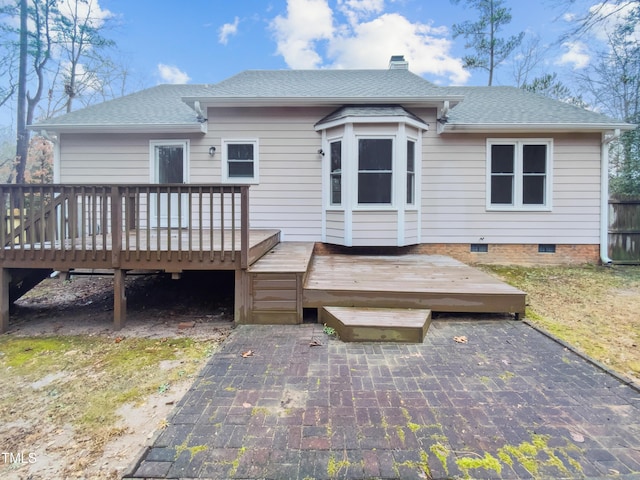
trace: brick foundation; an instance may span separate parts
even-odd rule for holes
[[[315,243],[314,253],[320,255],[344,253],[359,254],[388,254],[417,253],[449,256],[465,263],[472,264],[539,265],[595,264],[599,263],[599,245],[571,245],[557,244],[555,253],[539,253],[537,244],[487,244],[488,251],[484,253],[471,252],[470,244],[423,244],[407,247],[345,247],[321,243]]]

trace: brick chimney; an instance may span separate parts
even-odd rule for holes
[[[403,55],[393,55],[390,59],[389,64],[389,68],[390,70],[397,69],[408,70],[408,63],[405,59]]]

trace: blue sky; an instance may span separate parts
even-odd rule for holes
[[[215,83],[247,69],[328,68],[387,68],[390,56],[400,54],[406,56],[411,71],[439,85],[486,85],[488,75],[483,71],[467,71],[462,68],[462,57],[466,52],[463,38],[452,39],[451,25],[474,19],[477,11],[465,8],[466,0],[460,0],[456,6],[449,0],[86,0],[96,24],[107,23],[103,33],[117,43],[117,62],[125,66],[128,76],[125,93],[164,83]],[[557,72],[564,83],[571,86],[572,73],[584,72],[606,31],[606,22],[595,31],[569,42],[557,42],[562,34],[570,31],[576,20],[601,0],[505,0],[514,20],[499,34],[506,36],[525,31],[525,46],[537,38],[540,54],[535,70],[530,73],[529,80],[543,73]],[[514,73],[519,51],[494,74],[494,85],[516,85]],[[11,102],[0,109],[0,132],[9,131],[15,123],[15,103]],[[70,0],[59,0],[63,12]],[[14,0],[0,0],[1,5]]]
[[[451,38],[451,25],[472,18],[475,12],[464,8],[464,1],[454,6],[447,0],[187,0],[181,2],[164,0],[99,0],[99,7],[111,17],[109,35],[114,37],[132,76],[141,87],[161,83],[215,83],[245,69],[331,68],[386,68],[390,54],[404,54],[409,61],[411,71],[439,84],[486,85],[486,76],[482,71],[468,72],[461,68],[461,58],[465,51],[463,38]],[[514,19],[505,34],[526,31],[529,38],[538,37],[545,50],[539,69],[558,71],[583,67],[588,61],[588,50],[583,43],[562,45],[553,43],[570,28],[570,13],[583,14],[595,1],[577,0],[570,10],[554,7],[560,2],[507,0]],[[497,73],[497,84],[513,84],[512,65],[505,64]]]

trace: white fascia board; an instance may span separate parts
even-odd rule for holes
[[[202,106],[213,107],[257,107],[280,106],[288,107],[307,106],[339,106],[348,104],[353,105],[382,104],[399,104],[405,106],[414,106],[429,107],[440,106],[445,100],[455,105],[463,100],[463,95],[455,95],[451,96],[425,97],[311,97],[189,97],[183,97],[182,100],[189,105],[194,105],[197,100]]]
[[[626,131],[634,130],[637,126],[626,123],[615,124],[611,123],[564,123],[542,124],[515,124],[511,123],[499,124],[464,124],[446,123],[440,133],[491,133],[502,132],[517,133],[540,132],[547,132],[551,131],[560,132],[576,132],[580,131],[595,132],[610,131],[618,129]]]
[[[316,131],[320,131],[343,125],[348,123],[369,124],[387,124],[392,123],[396,124],[401,123],[420,129],[428,131],[429,127],[427,123],[416,121],[415,119],[404,116],[361,116],[353,115],[334,120],[334,121],[318,124],[314,127]]]
[[[36,131],[45,130],[50,132],[63,133],[207,133],[207,123],[197,124],[140,124],[118,125],[60,124],[30,125],[26,128]]]

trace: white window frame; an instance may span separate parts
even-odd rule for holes
[[[190,141],[181,139],[168,139],[166,140],[151,140],[149,143],[149,156],[150,166],[149,173],[150,183],[154,184],[159,182],[159,167],[156,156],[156,147],[173,146],[183,146],[183,183],[187,184],[190,183],[189,173],[190,171]]]
[[[486,211],[552,211],[553,186],[553,139],[543,138],[488,138],[486,142]],[[545,181],[544,204],[523,204],[522,200],[523,190],[523,145],[546,145],[547,155],[545,169]],[[491,204],[492,159],[491,155],[492,145],[514,145],[515,159],[514,165],[513,204]]]
[[[344,196],[345,178],[344,160],[345,142],[343,137],[336,137],[327,140],[329,158],[328,167],[329,185],[328,198],[329,208],[336,209],[340,209],[343,207],[345,200]],[[331,145],[338,142],[340,143],[341,157],[340,172],[336,174],[331,171],[333,159],[331,157],[332,152]],[[340,178],[341,188],[340,196],[341,200],[338,204],[333,202],[333,189],[332,181],[334,175],[339,175]]]
[[[411,203],[407,202],[408,191],[405,186],[405,208],[408,210],[413,210],[417,209],[418,185],[419,180],[418,175],[419,160],[418,162],[418,150],[419,146],[417,138],[407,135],[405,140],[407,145],[407,150],[406,154],[408,163],[408,143],[410,142],[414,144],[414,155],[413,162],[414,160],[413,179],[413,193],[412,191],[413,200]],[[405,180],[405,185],[407,182],[409,173],[408,164],[404,168]]]
[[[396,188],[395,182],[398,174],[396,149],[398,140],[396,135],[391,135],[377,134],[373,135],[367,134],[356,134],[354,146],[355,160],[355,170],[353,190],[354,194],[353,198],[354,210],[397,210],[395,194]],[[361,172],[359,168],[359,144],[360,140],[391,140],[391,169],[387,172],[391,174],[390,186],[391,190],[390,193],[391,203],[359,203],[358,199],[359,195],[359,175]],[[379,171],[383,173],[388,171]]]
[[[222,173],[221,177],[223,183],[240,184],[259,184],[259,143],[258,139],[222,139],[221,145],[222,149],[221,161],[222,165]],[[228,158],[228,145],[234,145],[236,144],[252,144],[254,148],[253,169],[254,177],[229,177]]]

